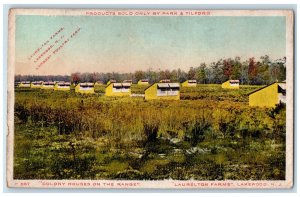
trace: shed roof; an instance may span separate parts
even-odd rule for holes
[[[253,91],[247,94],[250,95],[256,92],[268,87],[276,83],[278,83],[278,84],[280,87],[283,86],[285,91],[285,85],[282,85],[286,83],[284,83],[280,82],[282,83],[274,82],[270,84],[258,89]],[[280,83],[281,85],[282,86],[279,85]]]
[[[58,85],[71,85],[71,83],[69,82],[58,82]]]
[[[112,83],[113,87],[130,87],[131,86],[131,83]],[[108,87],[109,85],[105,87]],[[111,84],[110,84],[111,85]]]
[[[163,79],[159,81],[162,83],[166,83],[171,82],[170,79]]]
[[[178,83],[154,83],[150,85],[143,91],[145,91],[154,85],[157,85],[157,87],[161,87],[165,88],[170,87],[169,84],[175,84],[171,86],[174,87],[176,87],[180,88],[180,84]],[[178,85],[175,85],[176,84]]]
[[[152,83],[154,84],[150,84],[144,91],[145,91],[154,85],[158,83]]]
[[[94,83],[88,82],[82,82],[84,83],[79,83],[80,86],[94,86]]]
[[[42,84],[44,82],[42,81],[36,81],[32,82],[32,84]]]
[[[173,88],[179,88],[180,87],[179,83],[159,83],[157,84],[158,88],[170,88],[168,87]]]
[[[49,82],[43,82],[44,85],[54,85],[55,83],[51,81],[47,81]]]
[[[126,87],[130,87],[131,85],[131,83],[122,83],[122,86]]]
[[[158,88],[168,88],[169,86],[169,84],[167,83],[159,83],[157,84]]]
[[[122,83],[113,83],[113,87],[122,87]]]
[[[169,86],[172,88],[179,88],[180,87],[179,83],[169,83]]]

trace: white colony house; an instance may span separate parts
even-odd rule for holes
[[[50,81],[51,82],[43,82],[43,87],[48,88],[54,88],[55,83]]]
[[[113,83],[113,87],[112,91],[115,92],[130,92],[131,83]]]
[[[196,86],[197,84],[197,80],[188,80],[188,85],[191,86]]]
[[[71,85],[71,83],[69,82],[61,82],[63,81],[57,83],[57,89],[64,89],[69,90]]]
[[[171,82],[170,79],[163,79],[158,82],[162,83],[167,83]]]
[[[30,87],[30,83],[32,82],[29,81],[21,81],[19,85],[23,87]]]
[[[139,84],[149,84],[149,80],[147,79],[141,79],[139,82]]]
[[[132,80],[124,80],[123,83],[128,83],[132,84]]]
[[[239,86],[239,80],[229,80],[230,86],[234,86],[232,87],[236,86]]]
[[[158,83],[157,86],[157,96],[175,96],[179,94],[180,86],[180,84],[178,83]]]
[[[94,88],[94,83],[84,82],[86,83],[80,83],[79,86],[79,90],[83,90],[84,91],[89,90],[93,90]]]
[[[43,82],[44,81],[35,81],[31,83],[31,87],[34,88],[40,88],[42,86]]]

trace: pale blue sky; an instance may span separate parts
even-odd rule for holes
[[[204,62],[208,63],[223,58],[239,56],[243,59],[268,55],[273,59],[285,57],[285,30],[286,32],[285,17],[236,17],[202,16],[170,17],[166,16],[156,17],[147,17],[93,16],[17,16],[16,21],[16,74],[69,74],[73,72],[133,72],[137,70],[145,70],[150,67],[155,70],[180,68],[187,71],[191,66],[195,67]],[[36,71],[36,64],[26,59],[61,26],[66,30],[61,34],[67,36],[79,26],[82,30],[58,53]]]

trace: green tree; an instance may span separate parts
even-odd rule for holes
[[[220,84],[224,82],[226,79],[226,78],[223,72],[223,67],[222,69],[223,63],[222,65],[223,60],[221,58],[219,61],[215,62],[214,61],[211,65],[212,73],[211,71],[212,75],[212,83]]]
[[[234,79],[240,79],[241,77],[241,69],[242,65],[240,61],[240,57],[236,57],[233,62],[232,73],[231,78]]]
[[[195,79],[196,75],[197,72],[195,68],[191,67],[190,68],[187,75],[188,75],[188,79]]]
[[[140,70],[139,70],[135,72],[134,75],[135,80],[138,81],[145,78],[146,76],[145,72],[144,72]]]
[[[205,84],[207,80],[206,71],[206,65],[207,64],[203,63],[196,69],[196,78],[199,83]]]

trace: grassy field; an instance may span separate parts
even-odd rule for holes
[[[279,106],[273,109],[249,107],[247,94],[260,86],[243,86],[238,90],[223,90],[220,85],[199,85],[195,88],[181,88],[181,101],[146,101],[140,97],[107,98],[103,95],[106,86],[99,86],[95,87],[97,94],[87,95],[76,94],[73,90],[69,92],[62,92],[47,90],[19,88],[15,89],[15,114],[14,179],[123,179],[130,180],[145,179],[149,180],[168,179],[223,180],[227,179],[238,180],[285,180],[285,106]],[[132,85],[132,93],[142,94],[147,86]]]

